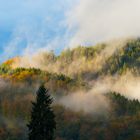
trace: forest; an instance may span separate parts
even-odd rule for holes
[[[49,89],[49,92],[54,99],[53,108],[56,118],[56,123],[55,140],[140,140],[140,59],[140,39],[129,39],[122,43],[105,43],[87,47],[83,46],[79,46],[75,48],[65,50],[58,55],[55,55],[54,51],[40,53],[31,57],[31,61],[28,61],[29,57],[25,56],[12,58],[4,62],[0,66],[0,140],[28,140],[28,133],[27,124],[30,120],[31,102],[35,100],[37,88],[44,82],[45,87]]]

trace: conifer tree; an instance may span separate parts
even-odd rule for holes
[[[48,91],[43,85],[38,89],[37,94],[36,101],[32,103],[32,105],[31,120],[27,126],[28,126],[29,132],[29,140],[53,140],[54,135],[54,131],[56,128],[55,116],[51,107],[53,100],[48,93]]]

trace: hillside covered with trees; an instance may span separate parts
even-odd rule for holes
[[[0,140],[27,140],[27,123],[30,119],[31,101],[35,100],[35,93],[42,82],[48,89],[54,99],[53,107],[56,118],[56,123],[55,140],[139,140],[140,136],[140,91],[138,90],[140,79],[140,39],[131,39],[133,40],[128,40],[123,43],[113,44],[106,43],[88,47],[80,46],[76,48],[64,50],[60,55],[56,55],[52,52],[44,52],[34,56],[29,62],[24,56],[10,59],[0,65]],[[128,87],[124,87],[117,81],[127,75],[129,72],[137,82],[137,89],[135,85],[131,85],[131,91]],[[77,106],[81,106],[85,107],[83,111],[80,107],[76,110],[70,105],[74,103]],[[118,85],[113,88],[111,86],[105,85],[110,79],[114,79],[110,82],[114,85]],[[126,83],[131,84],[132,80],[130,77],[126,77]],[[86,111],[89,108],[94,108],[87,112]],[[85,98],[90,101],[85,103]],[[95,101],[99,99],[99,105]],[[75,96],[77,101],[76,104],[73,100],[75,101]],[[106,110],[102,107],[107,106]],[[126,91],[130,91],[128,95]],[[119,91],[125,92],[123,94]],[[107,51],[111,49],[113,51]],[[104,83],[100,82],[104,80]]]

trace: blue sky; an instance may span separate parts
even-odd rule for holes
[[[0,61],[4,60],[2,59],[7,59],[14,56],[24,54],[24,50],[25,51],[29,53],[40,48],[47,48],[48,46],[48,50],[53,49],[51,50],[55,49],[56,53],[59,53],[64,47],[65,43],[60,43],[59,47],[55,48],[52,47],[53,42],[57,42],[58,39],[62,37],[63,38],[66,31],[66,28],[64,23],[63,22],[65,18],[66,11],[71,7],[73,1],[67,0],[17,0],[0,0],[0,55],[2,56]]]
[[[94,45],[94,44],[115,39],[135,37],[140,37],[140,0],[76,0],[0,0],[0,62],[12,57],[20,55],[31,55],[39,51],[50,50],[54,50],[58,54],[64,49],[68,47],[74,47],[78,45]]]

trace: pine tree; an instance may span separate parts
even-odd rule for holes
[[[31,116],[31,120],[29,124],[27,125],[29,130],[29,140],[53,140],[54,135],[54,131],[56,128],[55,116],[51,107],[53,100],[48,93],[48,89],[47,91],[43,85],[42,85],[37,92],[37,94],[36,101],[32,103],[33,107],[32,108]]]

